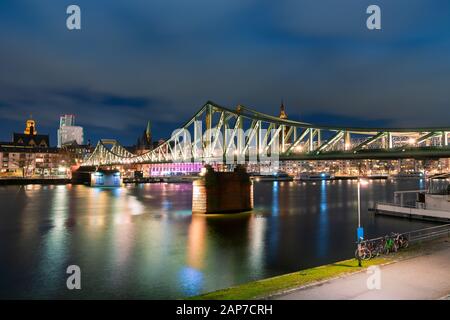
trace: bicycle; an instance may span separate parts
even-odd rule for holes
[[[383,252],[384,244],[382,240],[381,238],[381,240],[371,241],[369,248],[371,252],[371,257],[376,257],[380,256]]]
[[[393,233],[394,240],[397,248],[402,249],[406,248],[409,246],[409,242],[407,236],[400,234],[396,233],[398,234]]]
[[[397,252],[398,249],[394,240],[390,237],[386,236],[384,239],[384,245],[383,250],[385,254],[388,254],[392,252]]]
[[[355,252],[355,257],[358,261],[360,259],[363,260],[368,260],[372,258],[371,252],[367,246],[367,243],[364,241],[359,243],[358,244],[357,248]]]

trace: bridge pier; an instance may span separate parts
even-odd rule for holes
[[[232,172],[215,172],[211,166],[206,166],[203,171],[202,177],[193,182],[193,191],[192,214],[235,213],[249,211],[253,209],[253,186],[249,176],[244,167],[239,166]]]
[[[122,179],[120,171],[116,170],[107,170],[91,168],[86,168],[82,170],[78,169],[77,171],[72,172],[72,184],[82,184],[94,187],[120,187],[122,184]]]

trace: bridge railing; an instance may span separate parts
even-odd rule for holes
[[[408,232],[401,234],[407,236],[410,242],[415,242],[424,240],[428,240],[440,237],[445,235],[450,236],[450,224],[446,224],[444,225],[436,226],[417,230]]]

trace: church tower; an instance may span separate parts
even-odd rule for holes
[[[137,149],[142,150],[151,150],[152,148],[152,138],[151,125],[150,121],[148,121],[146,129],[143,132],[141,136],[141,137],[138,138],[137,143]]]
[[[152,140],[151,125],[150,121],[148,121],[146,130],[145,134],[146,138],[146,141],[149,146],[151,146],[152,142]]]
[[[31,118],[26,121],[26,127],[24,131],[24,134],[29,135],[37,135],[36,126],[36,124],[34,120],[30,117]]]
[[[279,118],[282,119],[287,119],[288,117],[285,111],[285,108],[283,100],[281,102],[280,109],[280,113]]]
[[[284,120],[288,118],[285,108],[283,100],[281,102],[280,109],[280,113],[279,118]],[[290,127],[286,126],[283,128],[282,137],[284,137],[285,144],[289,144],[290,143],[289,139],[288,134]]]

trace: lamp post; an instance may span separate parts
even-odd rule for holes
[[[358,219],[358,230],[361,226],[361,197],[360,193],[361,185],[361,179],[358,179],[357,188],[357,201]]]
[[[363,228],[361,228],[361,193],[360,188],[361,190],[361,185],[365,185],[368,183],[365,179],[358,178],[357,187],[357,203],[358,219],[357,236],[357,240],[358,260],[358,266],[361,267],[361,265],[362,267],[360,254],[361,250],[361,241],[364,237]]]

